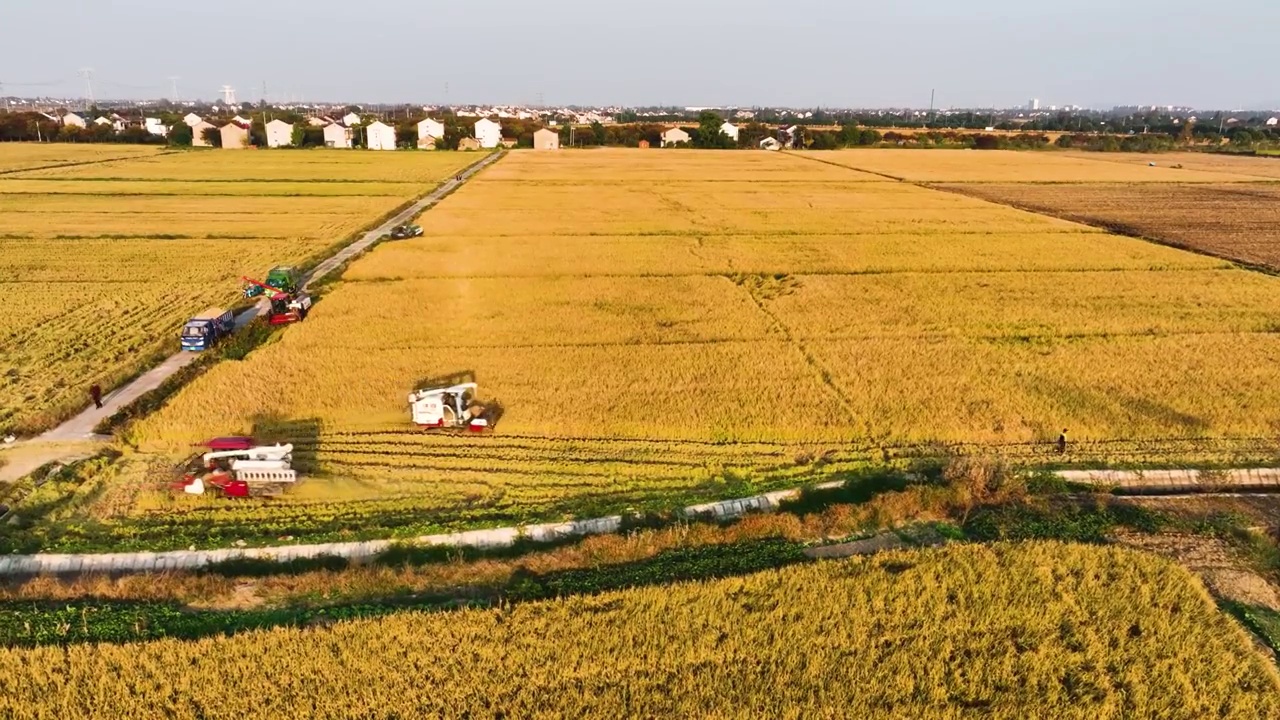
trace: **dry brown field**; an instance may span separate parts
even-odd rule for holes
[[[1090,183],[1052,186],[1018,183],[1014,184],[973,184],[941,186],[954,191],[1122,233],[1151,239],[1166,244],[1245,263],[1280,269],[1280,184],[1264,183],[1200,184],[1138,184]]]
[[[1197,152],[1179,152],[1154,154],[1140,153],[1087,153],[1069,150],[1066,155],[1085,159],[1143,166],[1154,163],[1159,167],[1169,167],[1180,166],[1184,169],[1196,171],[1226,172],[1236,175],[1243,175],[1265,180],[1280,180],[1280,158]]]
[[[1161,162],[1155,167],[1133,163],[1109,162],[1102,158],[1104,153],[1070,154],[1053,151],[971,150],[929,149],[915,150],[855,149],[849,150],[800,153],[804,156],[910,182],[953,183],[1031,182],[1054,183],[1092,182],[1152,183],[1179,182],[1243,182],[1256,181],[1262,178],[1225,166],[1210,169],[1176,168]],[[1165,158],[1158,154],[1149,159]]]

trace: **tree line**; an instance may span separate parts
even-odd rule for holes
[[[1051,146],[1105,152],[1155,152],[1191,148],[1246,152],[1280,147],[1280,127],[1236,126],[1220,132],[1204,123],[1172,122],[1143,126],[1144,133],[1131,130],[1126,134],[1099,132],[1092,123],[1078,123],[1090,129],[1064,130],[1053,143],[1043,131],[1054,123],[1038,122],[1019,125],[1023,132],[1008,134],[962,132],[957,129],[885,130],[850,121],[831,129],[799,124],[791,135],[755,119],[739,125],[737,141],[720,130],[725,120],[717,112],[703,111],[695,126],[687,123],[691,147],[707,149],[757,148],[764,139],[772,137],[793,147],[817,150],[888,145],[919,147],[993,149],[1037,149]],[[193,145],[193,132],[176,112],[160,112],[156,117],[171,128],[167,137],[153,135],[137,124],[118,132],[110,125],[96,125],[91,121],[102,113],[95,107],[87,115],[88,127],[65,126],[38,112],[0,113],[0,141],[33,141]],[[582,127],[569,124],[555,126],[562,147],[635,147],[644,142],[656,148],[669,124],[646,122],[604,125],[598,122]],[[291,111],[261,111],[250,114],[249,145],[266,147],[265,123],[276,118],[294,124],[293,146],[304,148],[325,146],[323,128],[309,125],[305,116]],[[438,118],[444,127],[444,137],[437,140],[437,149],[456,149],[463,138],[472,136],[475,119],[446,112]],[[514,139],[517,147],[533,147],[533,134],[546,125],[539,120],[500,119],[503,137]],[[416,149],[418,141],[417,123],[427,115],[407,115],[389,122],[396,130],[397,146]],[[204,130],[203,139],[215,147],[220,146],[221,136],[216,128]],[[367,139],[361,125],[353,134],[353,147],[364,147]],[[214,125],[225,125],[226,119],[210,119]]]

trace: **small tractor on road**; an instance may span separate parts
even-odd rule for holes
[[[228,497],[244,497],[280,494],[287,486],[297,483],[297,472],[291,467],[293,446],[289,444],[259,445],[250,437],[224,437],[211,440],[202,444],[208,451],[191,459],[183,469],[183,480],[174,487],[189,495],[202,495],[211,488],[218,490]]]
[[[404,239],[421,236],[423,232],[422,228],[418,225],[402,225],[394,227],[390,234],[392,239]]]
[[[482,432],[490,428],[490,424],[485,407],[474,399],[477,383],[471,382],[449,386],[428,388],[411,392],[408,397],[412,419],[418,426],[429,429],[465,429],[475,432]]]
[[[270,324],[275,325],[286,324],[304,320],[312,305],[311,297],[306,292],[299,290],[292,292],[287,292],[281,288],[245,277],[244,282],[260,288],[260,293],[269,292],[268,298],[270,305],[268,317]]]

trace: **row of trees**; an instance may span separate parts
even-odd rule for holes
[[[1246,151],[1280,147],[1280,127],[1234,127],[1222,134],[1199,123],[1183,123],[1128,134],[1102,133],[1087,131],[1063,133],[1054,144],[1059,147],[1100,151],[1155,152],[1191,147]],[[792,146],[818,150],[879,145],[883,143],[916,147],[947,147],[989,149],[1032,149],[1050,146],[1048,137],[1039,131],[1005,135],[960,132],[949,128],[920,131],[880,130],[849,121],[835,130],[796,125]],[[172,127],[167,138],[153,135],[137,125],[118,133],[109,125],[63,126],[39,113],[0,113],[0,141],[108,142],[189,146],[195,141],[191,130],[175,113],[158,115]],[[635,146],[644,141],[657,148],[666,125],[655,123],[604,124],[594,123],[586,127],[558,126],[562,147]],[[721,131],[724,120],[715,112],[703,112],[690,132],[690,146],[708,149],[755,148],[767,137],[789,139],[777,130],[755,120],[739,126],[737,142]],[[308,125],[304,116],[292,112],[252,113],[248,139],[252,146],[266,147],[265,122],[275,118],[294,124],[294,147],[324,147],[323,128]],[[455,150],[463,138],[471,136],[474,119],[444,113],[440,119],[446,131],[436,147]],[[533,147],[533,134],[543,126],[538,120],[502,119],[503,136],[516,139],[517,147]],[[416,148],[418,139],[417,123],[422,117],[406,116],[394,125],[399,147]],[[215,147],[221,144],[219,131],[206,130],[203,138]],[[365,147],[365,134],[362,127],[353,132],[353,146]]]

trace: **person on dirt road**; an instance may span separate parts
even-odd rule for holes
[[[1064,428],[1057,441],[1057,453],[1064,454],[1066,450],[1067,444],[1066,434],[1067,430]]]
[[[89,389],[89,393],[97,409],[101,409],[103,405],[101,401],[102,391],[100,385],[94,383]]]

